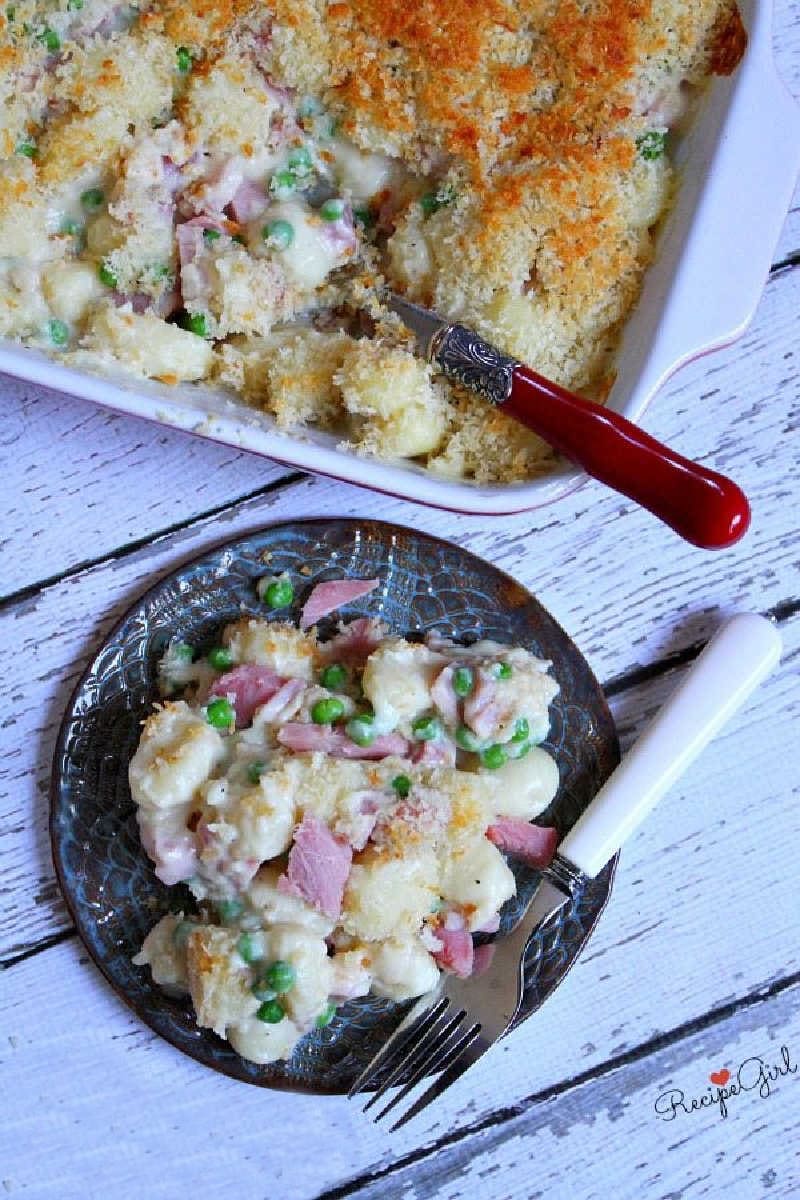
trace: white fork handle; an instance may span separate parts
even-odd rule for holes
[[[660,799],[775,666],[781,651],[781,638],[772,622],[756,614],[739,614],[727,622],[710,641],[684,679],[559,846],[559,853],[590,877],[594,877],[639,826]]]

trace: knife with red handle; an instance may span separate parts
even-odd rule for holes
[[[643,506],[689,542],[704,549],[721,549],[733,545],[745,534],[750,522],[750,506],[742,490],[731,480],[677,454],[618,413],[576,395],[506,355],[462,325],[447,322],[435,314],[392,293],[385,302],[416,335],[423,353],[451,378],[468,387],[545,439],[553,448],[595,478]]]

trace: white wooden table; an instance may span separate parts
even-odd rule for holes
[[[757,1200],[800,1195],[800,1069],[729,1100],[728,1115],[690,1103],[709,1092],[709,1074],[760,1056],[767,1065],[800,1062],[800,906],[796,876],[800,837],[798,492],[800,193],[786,223],[756,320],[738,344],[685,368],[654,402],[644,425],[659,438],[737,478],[753,501],[753,530],[736,549],[715,555],[693,550],[634,507],[591,483],[555,508],[506,519],[459,518],[296,473],[263,460],[6,379],[0,380],[3,511],[0,598],[3,698],[0,708],[0,961],[0,1196],[70,1200],[206,1200],[426,1198],[688,1200],[714,1195]],[[786,641],[783,664],[625,848],[610,905],[582,958],[541,1012],[486,1058],[438,1104],[395,1136],[376,1129],[345,1099],[265,1092],[210,1073],[144,1028],[104,982],[77,939],[55,884],[47,837],[48,780],[55,736],[72,684],[114,620],[151,580],[206,547],[267,523],[304,515],[378,516],[444,536],[501,565],[533,590],[579,644],[608,691],[624,746],[634,738],[725,615],[748,609],[773,614]],[[800,7],[785,0],[777,12],[776,53],[785,78],[800,92]],[[671,1110],[663,1093],[680,1090],[688,1111]]]

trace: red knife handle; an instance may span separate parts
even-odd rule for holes
[[[750,523],[750,506],[743,492],[732,480],[682,457],[615,412],[577,396],[526,367],[517,365],[513,368],[510,396],[498,407],[541,436],[549,444],[589,474],[649,510],[689,542],[706,550],[730,547],[744,535]]]

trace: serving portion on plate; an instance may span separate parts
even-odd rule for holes
[[[387,286],[477,330],[483,337],[562,385],[604,398],[614,381],[616,345],[654,251],[654,228],[670,203],[672,135],[706,77],[734,69],[746,39],[734,0],[626,0],[614,5],[559,0],[554,4],[421,0],[407,7],[371,0],[336,3],[237,0],[227,7],[171,0],[126,4],[105,0],[55,7],[46,0],[21,0],[0,16],[4,61],[0,178],[0,335],[20,339],[82,372],[126,370],[173,388],[201,381],[268,414],[283,431],[317,430],[356,454],[415,461],[440,479],[504,484],[524,482],[552,469],[554,457],[543,442],[416,357],[407,331],[381,300]]]
[[[442,967],[467,974],[485,955],[471,933],[511,925],[537,885],[538,870],[612,770],[619,756],[612,723],[597,683],[576,648],[533,598],[501,572],[445,543],[392,526],[356,521],[313,521],[275,527],[210,553],[164,580],[139,601],[107,640],[77,688],[62,727],[54,766],[51,828],[57,873],[80,933],[101,970],[148,1024],[199,1061],[251,1082],[344,1091],[403,1016],[403,1001],[429,987]],[[613,862],[538,932],[531,946],[526,1001],[531,1010],[555,987],[589,935],[610,891]],[[360,597],[304,633],[295,623],[326,611],[318,597],[341,592],[343,578]],[[287,602],[286,579],[293,580],[296,599]]]
[[[343,623],[328,641],[318,641],[316,621],[379,587],[379,580],[333,579],[315,586],[304,606],[299,627],[279,618],[293,598],[292,580],[285,575],[259,580],[258,592],[274,619],[244,617],[224,627],[220,644],[197,660],[187,642],[171,642],[159,667],[163,694],[184,697],[162,702],[148,719],[128,772],[141,838],[162,883],[186,883],[200,906],[200,914],[169,913],[151,930],[135,963],[150,966],[155,983],[190,996],[199,1024],[225,1037],[243,1057],[261,1064],[288,1057],[306,1030],[327,1026],[340,1003],[370,993],[398,1001],[412,1000],[438,986],[440,969],[464,978],[488,968],[493,950],[474,946],[472,935],[497,931],[502,906],[516,894],[515,879],[500,850],[541,869],[555,852],[556,830],[528,823],[547,807],[558,788],[558,767],[540,745],[549,730],[548,704],[558,689],[544,662],[521,648],[481,639],[468,648],[434,633],[417,643],[392,635],[383,623],[367,616]]]

